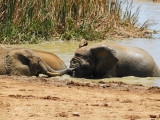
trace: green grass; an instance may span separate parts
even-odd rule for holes
[[[128,29],[134,28],[137,21],[137,13],[131,14],[131,7],[127,8],[125,13],[122,13],[122,3],[118,0],[76,0],[18,0],[0,0],[0,43],[8,43],[12,44],[19,43],[37,43],[42,42],[38,39],[44,40],[48,40],[55,37],[64,40],[79,39],[83,38],[89,40],[104,39],[109,36],[113,34],[124,34],[118,31],[119,28],[126,28],[132,26]]]

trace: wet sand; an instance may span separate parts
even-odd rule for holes
[[[146,87],[142,85],[134,85],[126,84],[122,82],[104,82],[100,81],[99,83],[85,82],[79,82],[67,79],[51,78],[42,78],[19,76],[0,76],[0,120],[126,120],[152,120],[160,120],[160,87]]]

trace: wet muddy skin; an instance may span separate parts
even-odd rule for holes
[[[73,56],[76,49],[78,48],[79,42],[75,41],[77,42],[55,42],[42,44],[36,45],[13,45],[13,47],[25,47],[40,50],[48,51],[53,53],[57,55],[64,61],[67,66],[68,67],[69,67],[70,61]],[[143,49],[150,53],[153,58],[160,68],[160,57],[159,53],[160,49],[159,47],[160,45],[160,41],[157,39],[154,40],[150,39],[126,39],[122,41],[107,41],[106,39],[106,42],[120,44],[118,45],[131,46],[138,47]],[[89,80],[87,79],[73,78],[67,75],[65,75],[58,78],[60,78],[66,79],[64,78],[74,79],[82,81],[95,81],[97,82],[101,80],[106,82],[109,81],[120,81],[131,84],[142,84],[148,86],[160,86],[160,78],[146,77],[148,78],[140,78],[131,76],[127,77],[119,78],[108,78],[97,80],[91,79]],[[95,44],[100,42],[102,41],[99,41],[95,42],[89,42],[89,45]]]

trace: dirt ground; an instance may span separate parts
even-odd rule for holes
[[[120,82],[112,82],[106,83],[102,82],[96,83],[76,82],[68,79],[48,78],[42,78],[19,76],[0,76],[0,120],[126,120],[124,119],[133,120],[160,120],[160,88],[156,87],[145,87],[141,85],[130,85]]]

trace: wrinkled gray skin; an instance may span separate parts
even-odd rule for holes
[[[80,43],[79,47],[76,51],[74,56],[70,62],[70,68],[74,68],[74,70],[71,75],[75,77],[84,78],[95,78],[116,77],[131,76],[144,77],[156,77],[160,76],[160,72],[159,69],[150,54],[143,50],[139,48],[131,47],[126,47],[113,44],[102,43],[94,46],[87,46],[87,42],[83,39]]]
[[[39,76],[39,74],[45,74],[49,76],[56,76],[65,74],[71,71],[70,69],[66,69],[57,71],[54,70],[43,61],[36,53],[29,49],[18,48],[4,47],[0,47],[0,74],[3,75],[7,74],[10,75],[18,75],[35,76]]]

